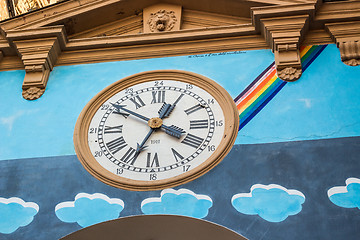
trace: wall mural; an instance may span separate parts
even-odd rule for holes
[[[346,186],[341,186],[333,187],[328,190],[328,196],[331,202],[340,207],[347,208],[356,208],[360,209],[360,179],[356,178],[348,178],[346,181]]]
[[[74,201],[63,202],[56,205],[55,210],[56,215],[60,220],[64,222],[71,223],[76,222],[82,227],[87,227],[91,225],[105,221],[112,220],[118,218],[121,212],[124,208],[124,202],[120,199],[114,198],[110,198],[104,194],[96,193],[94,194],[80,193],[76,195],[76,196]]]
[[[358,157],[360,153],[360,80],[360,67],[348,67],[341,62],[338,50],[335,45],[302,47],[301,52],[304,73],[299,81],[287,84],[278,79],[274,71],[273,56],[270,50],[260,50],[161,58],[55,67],[51,73],[46,92],[40,99],[30,102],[21,98],[21,85],[25,71],[0,72],[0,88],[4,89],[0,103],[0,225],[0,239],[57,239],[72,232],[99,222],[126,216],[146,214],[174,214],[202,218],[229,228],[250,239],[288,239],[289,234],[295,239],[360,239],[360,233],[357,224],[360,220],[359,205],[360,186]],[[73,131],[76,120],[82,108],[97,92],[121,78],[143,71],[156,70],[160,66],[167,69],[177,69],[194,72],[210,78],[222,85],[234,99],[239,109],[241,126],[235,146],[220,164],[200,178],[175,188],[160,191],[134,192],[110,187],[92,177],[80,164],[73,149]]]
[[[296,190],[288,189],[276,184],[264,185],[260,184],[256,184],[251,187],[250,193],[241,193],[237,194],[232,197],[231,202],[234,208],[241,213],[251,215],[258,215],[267,221],[272,222],[280,222],[285,220],[289,216],[298,214],[302,209],[302,205],[305,201],[305,196],[300,192]]]
[[[209,210],[213,204],[212,199],[206,195],[196,194],[190,190],[186,189],[181,189],[177,190],[171,189],[166,189],[161,191],[161,197],[157,198],[148,198],[142,201],[141,205],[141,209],[144,214],[169,214],[180,215],[197,218],[203,218],[207,216]]]
[[[237,96],[234,100],[239,110],[240,121],[239,130],[240,130],[260,111],[265,107],[286,84],[287,82],[283,81],[277,77],[276,71],[275,62],[273,62],[243,91]],[[303,73],[313,61],[319,56],[321,52],[325,49],[326,45],[319,46],[304,46],[300,48],[300,53],[302,64]]]
[[[15,231],[20,227],[23,227],[28,225],[33,221],[34,217],[39,211],[39,207],[36,203],[32,202],[25,202],[23,199],[15,197],[8,198],[8,199],[0,197],[0,233],[7,234],[13,233]]]

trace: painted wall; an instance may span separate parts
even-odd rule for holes
[[[95,223],[124,216],[144,214],[175,214],[202,218],[230,228],[250,239],[304,239],[359,239],[360,199],[360,91],[360,67],[350,67],[342,64],[336,45],[302,49],[304,73],[301,79],[294,83],[284,83],[271,76],[273,56],[269,50],[221,53],[58,67],[51,73],[46,92],[39,100],[27,101],[21,97],[21,86],[25,71],[0,72],[0,87],[3,91],[0,98],[0,239],[55,239]],[[224,87],[237,102],[242,125],[235,145],[223,162],[202,177],[184,185],[163,191],[133,192],[110,187],[95,179],[83,169],[74,152],[72,136],[76,120],[85,104],[98,92],[113,82],[135,73],[158,69],[179,69],[201,74],[214,80]],[[264,89],[254,87],[263,84]],[[252,93],[255,97],[250,99]]]

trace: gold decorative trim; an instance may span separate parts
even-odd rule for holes
[[[140,191],[145,191],[162,189],[180,185],[195,179],[204,174],[217,165],[227,154],[231,149],[235,141],[238,132],[239,120],[238,112],[235,103],[229,94],[219,85],[213,81],[203,76],[189,72],[177,70],[162,70],[158,71],[152,71],[136,74],[122,79],[106,88],[96,95],[85,107],[81,113],[76,123],[74,133],[74,146],[79,160],[86,170],[99,180],[112,186],[129,190]],[[225,128],[222,142],[210,157],[203,163],[199,166],[178,176],[166,180],[144,181],[139,181],[127,179],[114,174],[106,170],[97,162],[88,146],[88,131],[92,118],[101,105],[105,101],[118,92],[137,84],[150,81],[164,80],[162,79],[180,81],[198,86],[211,94],[219,103],[223,111],[225,118]]]

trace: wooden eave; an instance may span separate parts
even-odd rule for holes
[[[360,40],[360,32],[358,28],[360,20],[360,1],[351,1],[323,3],[319,0],[297,0],[296,2],[288,0],[221,0],[215,1],[201,0],[197,1],[187,0],[69,0],[0,23],[0,70],[19,69],[25,68],[29,71],[51,71],[53,66],[157,57],[207,53],[216,52],[271,48],[275,55],[277,70],[295,69],[301,76],[301,64],[298,51],[301,44],[305,45],[336,43],[340,46],[350,46],[339,42]],[[184,24],[188,27],[161,32],[143,32],[143,10],[160,4],[180,6],[184,14]],[[47,49],[49,55],[44,59],[40,59],[44,52],[36,57],[38,49]],[[341,23],[351,34],[344,35],[335,24]],[[350,55],[360,59],[360,52],[341,57],[348,60]],[[37,85],[45,87],[46,81]],[[351,43],[355,52],[359,50]],[[47,47],[43,48],[44,40]]]

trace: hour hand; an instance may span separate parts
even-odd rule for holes
[[[182,134],[186,133],[185,132],[184,130],[176,126],[172,125],[170,126],[162,125],[161,128],[164,129],[165,133],[169,134],[171,136],[178,138],[180,138]]]
[[[175,107],[170,104],[164,103],[158,112],[159,116],[159,118],[164,119],[162,118],[168,117],[174,108]]]

